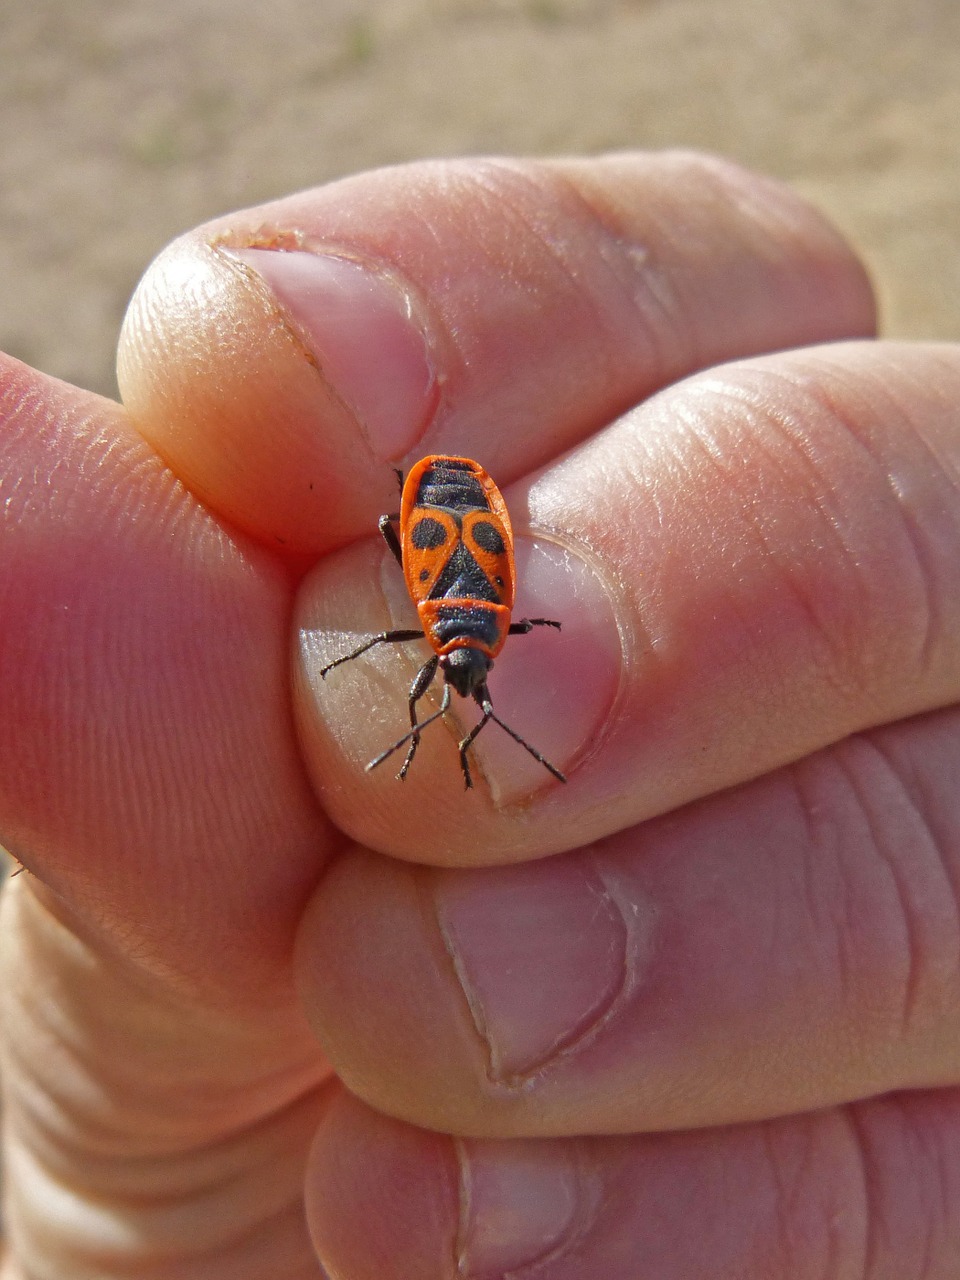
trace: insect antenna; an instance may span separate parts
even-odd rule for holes
[[[488,717],[504,730],[535,759],[542,765],[556,778],[562,782],[567,782],[566,776],[518,733],[501,719],[491,710]]]
[[[497,724],[555,777],[565,783],[567,777],[518,733],[495,714],[486,684],[474,692],[474,698],[482,712],[482,718],[459,744],[460,761],[466,788],[472,788],[472,780],[467,755],[467,751],[486,724],[492,720]]]

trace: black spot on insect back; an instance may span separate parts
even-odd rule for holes
[[[447,530],[441,522],[426,515],[414,524],[410,535],[413,546],[419,550],[427,550],[434,549],[443,545],[447,539]]]
[[[505,550],[505,544],[500,532],[494,525],[484,520],[478,520],[472,526],[473,539],[481,550],[492,554],[501,555]]]

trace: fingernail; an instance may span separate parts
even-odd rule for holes
[[[232,248],[227,251],[262,277],[300,334],[331,387],[355,415],[367,437],[375,459],[385,462],[402,458],[419,440],[436,410],[438,385],[420,309],[413,295],[394,274],[348,258],[299,250]]]
[[[616,697],[622,671],[622,650],[613,603],[605,583],[587,560],[555,542],[518,538],[516,548],[518,595],[513,620],[542,617],[559,621],[562,628],[536,627],[528,634],[509,637],[489,677],[490,694],[497,715],[567,776],[581,757],[596,744]],[[490,723],[476,740],[474,757],[498,808],[524,800],[546,786],[559,786],[544,767],[496,724]]]
[[[434,888],[437,923],[479,1037],[486,1047],[488,1079],[511,1089],[520,1089],[557,1063],[586,1047],[616,1016],[643,976],[651,947],[653,914],[633,898],[626,912],[589,857],[560,855],[527,865],[459,872],[454,876],[437,876]]]
[[[467,1280],[496,1280],[521,1268],[561,1257],[592,1223],[600,1199],[596,1188],[582,1175],[573,1154],[564,1144],[517,1140],[457,1143],[461,1189],[461,1223],[457,1249],[458,1275]]]
[[[487,684],[496,715],[566,776],[599,743],[619,688],[623,663],[622,648],[613,599],[607,585],[590,562],[568,546],[541,538],[518,537],[514,548],[518,589],[512,620],[544,618],[560,621],[561,629],[539,625],[526,634],[509,637],[495,661]],[[497,808],[526,801],[545,787],[563,786],[545,767],[496,723],[488,723],[470,748],[471,771],[479,785],[482,778]],[[417,619],[402,576],[393,558],[384,554],[380,579],[393,628],[417,627]],[[478,721],[479,711],[470,699],[452,698],[451,738],[466,732]],[[451,754],[453,772],[460,772],[455,748]],[[411,673],[417,668],[419,655],[410,655]]]

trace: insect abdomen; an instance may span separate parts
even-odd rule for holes
[[[492,659],[502,648],[508,633],[511,611],[506,606],[471,600],[428,599],[418,606],[418,612],[425,632],[431,645],[438,654],[442,655],[456,648],[471,647],[477,648]]]
[[[444,507],[457,512],[462,512],[473,509],[490,510],[490,504],[482,483],[466,461],[457,459],[436,459],[423,472],[418,483],[414,505],[420,507]]]

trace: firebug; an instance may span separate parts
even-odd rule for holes
[[[459,743],[460,764],[466,788],[473,786],[467,752],[480,732],[492,719],[561,782],[567,778],[525,739],[495,714],[486,679],[508,636],[526,634],[539,625],[560,629],[560,622],[544,618],[510,621],[515,597],[515,570],[511,521],[501,492],[486,471],[475,461],[460,457],[429,455],[418,462],[401,483],[400,513],[380,516],[379,529],[403,571],[410,596],[416,606],[422,628],[381,632],[320,670],[323,678],[334,668],[383,643],[401,643],[425,637],[434,652],[417,673],[409,692],[410,730],[366,766],[371,771],[408,743],[398,778],[404,779],[414,758],[424,728],[444,716],[450,706],[451,688],[464,698],[472,698],[481,711],[481,718]],[[440,670],[445,682],[440,709],[418,722],[417,706]]]

